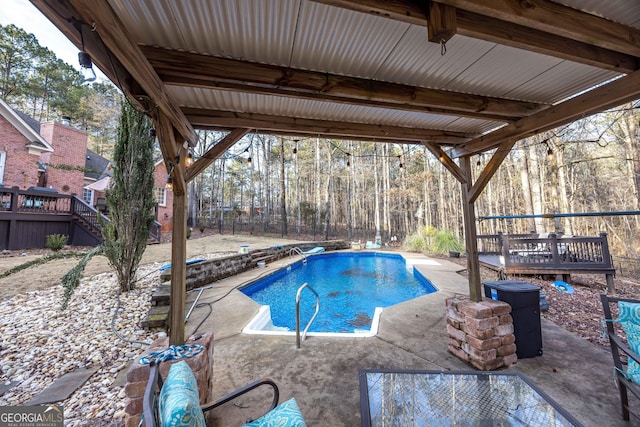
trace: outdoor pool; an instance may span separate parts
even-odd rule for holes
[[[374,336],[377,332],[378,320],[383,308],[437,291],[434,286],[400,255],[374,252],[342,252],[308,256],[305,262],[299,261],[239,290],[262,306],[259,312],[242,332],[249,333],[295,335],[296,292],[304,283],[308,283],[320,296],[320,309],[317,317],[309,330],[309,335],[323,335]],[[311,290],[305,289],[301,295],[300,309],[301,313],[301,329],[305,328],[308,321],[314,314],[316,299]]]

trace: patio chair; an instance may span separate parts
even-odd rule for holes
[[[633,299],[610,297],[601,293],[601,299],[605,316],[606,330],[610,343],[614,366],[614,376],[620,396],[622,414],[623,420],[629,420],[630,414],[640,419],[638,415],[631,413],[629,405],[629,392],[640,400],[640,300]],[[613,318],[614,309],[617,305],[618,316]],[[622,330],[615,327],[615,323],[619,323]],[[623,341],[626,336],[627,344]]]
[[[206,425],[204,413],[217,407],[263,385],[270,386],[273,391],[273,400],[264,415],[254,421],[249,419],[243,426],[256,426],[271,425],[275,419],[280,421],[287,420],[289,426],[305,427],[306,425],[294,398],[278,405],[279,397],[279,390],[276,384],[270,379],[263,379],[255,381],[241,388],[236,390],[213,402],[200,405],[197,382],[193,373],[186,362],[183,360],[172,365],[164,382],[159,372],[159,364],[154,361],[150,362],[150,373],[143,399],[143,417],[140,424],[147,427],[166,426],[187,426],[202,427]]]

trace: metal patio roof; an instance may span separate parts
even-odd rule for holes
[[[128,94],[139,100],[146,96],[163,111],[170,104],[183,137],[192,139],[191,128],[249,128],[265,132],[415,143],[427,142],[454,148],[453,155],[481,152],[496,147],[503,138],[482,145],[479,137],[560,104],[564,100],[637,70],[640,53],[640,2],[629,0],[602,2],[592,0],[528,1],[437,0],[433,2],[401,1],[219,0],[215,1],[105,0],[97,3],[74,0],[32,0],[36,5],[80,47],[79,27],[83,32],[85,47],[101,70]],[[587,112],[604,109],[638,97],[637,85],[626,92],[585,107]],[[429,42],[428,19],[443,27],[444,36],[436,35]],[[576,107],[553,115],[579,117]],[[541,120],[529,132],[541,131],[546,120]],[[143,81],[151,76],[156,82]]]

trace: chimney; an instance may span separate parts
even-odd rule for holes
[[[71,124],[71,117],[69,116],[64,115],[62,116],[61,117],[61,124],[62,124],[66,126],[70,126]]]

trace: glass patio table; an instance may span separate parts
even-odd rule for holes
[[[360,374],[360,390],[362,426],[488,426],[583,426],[579,422],[522,374],[515,372],[471,371],[438,371],[361,369]]]

